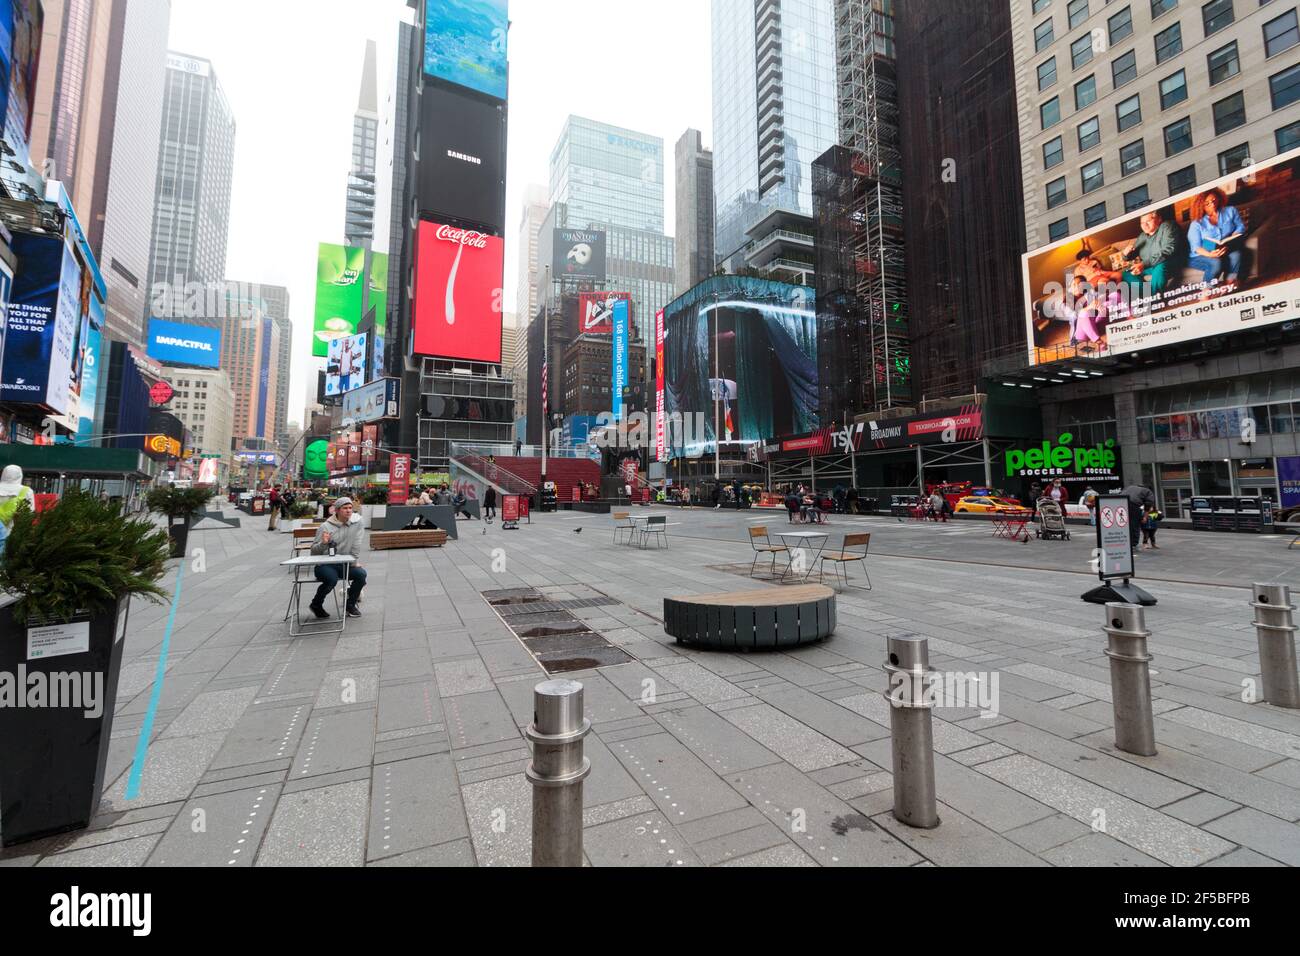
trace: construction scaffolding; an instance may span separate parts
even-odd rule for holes
[[[823,416],[841,422],[855,415],[911,404],[911,363],[904,247],[902,183],[898,99],[893,39],[893,0],[835,0],[840,147],[831,148],[814,166],[814,193],[817,221],[819,318],[824,318]]]

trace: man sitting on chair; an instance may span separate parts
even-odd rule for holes
[[[362,518],[355,514],[352,499],[343,496],[335,502],[332,515],[317,530],[311,550],[312,555],[321,556],[333,553],[337,555],[353,555],[357,560],[349,570],[347,564],[326,564],[315,567],[315,577],[322,582],[309,608],[319,620],[330,617],[323,603],[346,573],[351,577],[346,607],[346,616],[354,618],[362,617],[357,604],[367,579],[367,573],[360,565],[360,550],[364,531]]]

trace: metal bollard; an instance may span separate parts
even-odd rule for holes
[[[935,783],[932,714],[933,702],[930,692],[932,673],[928,660],[928,639],[911,636],[890,637],[887,644],[888,656],[884,667],[889,683],[884,696],[890,702],[895,819],[910,826],[929,829],[939,826]]]
[[[1117,749],[1138,755],[1152,756],[1157,753],[1154,729],[1149,664],[1152,659],[1147,650],[1147,639],[1151,636],[1144,626],[1144,611],[1141,606],[1122,603],[1107,603],[1105,607],[1107,624],[1104,630],[1108,637],[1108,646],[1104,654],[1110,659],[1111,685],[1115,730],[1115,741]]]
[[[583,782],[590,770],[590,761],[584,755],[583,739],[590,730],[590,722],[584,716],[584,693],[582,683],[562,679],[544,682],[536,686],[534,693],[534,721],[526,732],[534,752],[525,773],[533,788],[532,841],[532,867],[581,867],[583,860]]]
[[[1300,709],[1300,676],[1297,672],[1297,657],[1295,641],[1296,627],[1293,622],[1294,607],[1290,602],[1289,588],[1284,585],[1255,584],[1253,588],[1255,617],[1262,681],[1262,700],[1276,706]]]

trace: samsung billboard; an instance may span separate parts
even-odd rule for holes
[[[419,211],[433,218],[461,220],[499,234],[504,229],[507,117],[505,104],[486,103],[439,87],[426,86],[421,95],[420,157],[417,187]]]
[[[1253,165],[1025,255],[1022,261],[1030,364],[1115,356],[1300,318],[1300,244],[1295,241],[1292,210],[1300,201],[1300,150],[1293,150],[1265,163]]]
[[[215,369],[220,367],[222,333],[219,329],[155,319],[150,319],[148,328],[147,355],[165,364],[192,366]]]

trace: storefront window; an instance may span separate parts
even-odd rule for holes
[[[1192,436],[1187,414],[1177,414],[1170,417],[1170,428],[1173,441],[1185,441],[1190,440]]]
[[[1273,459],[1269,458],[1236,460],[1235,464],[1239,491],[1242,496],[1267,498],[1277,504],[1280,500],[1277,493],[1277,479]]]
[[[1148,418],[1137,419],[1137,424],[1138,440],[1140,444],[1148,444],[1153,442],[1153,438],[1152,419]]]
[[[1197,494],[1205,496],[1227,496],[1232,494],[1229,462],[1224,460],[1194,462],[1195,480],[1195,487]]]
[[[1159,443],[1166,443],[1170,441],[1170,420],[1168,416],[1158,416],[1153,421],[1154,442]]]
[[[1189,464],[1184,462],[1161,464],[1161,483],[1191,483],[1191,473]]]
[[[1270,408],[1267,406],[1255,406],[1250,409],[1251,419],[1254,423],[1255,435],[1261,435],[1270,434]]]
[[[1269,406],[1269,421],[1272,434],[1289,434],[1293,432],[1293,417],[1291,404],[1276,404]]]

